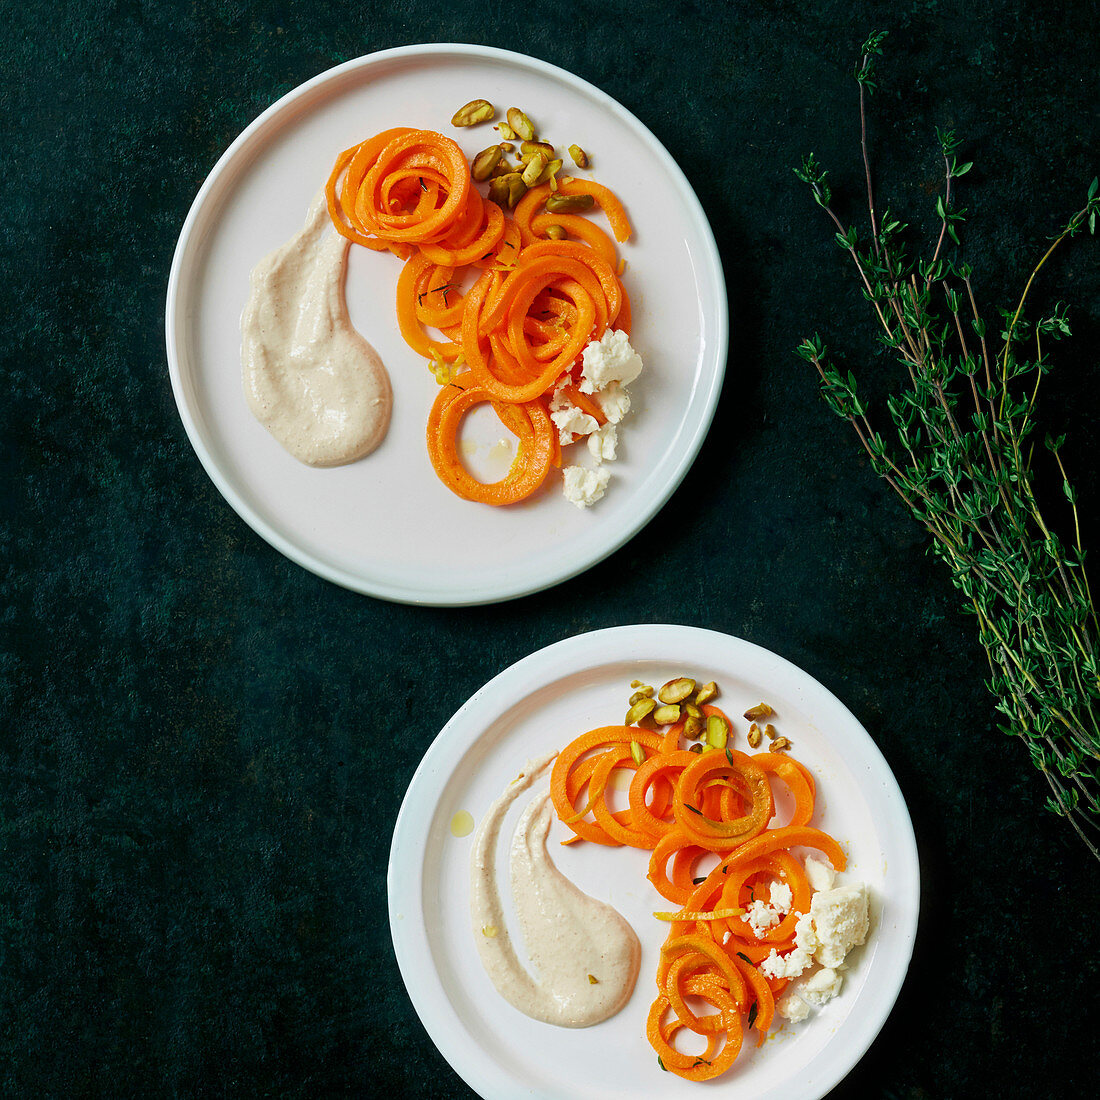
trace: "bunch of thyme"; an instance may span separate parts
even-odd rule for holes
[[[877,212],[867,142],[866,100],[875,87],[875,58],[881,54],[885,32],[877,32],[864,43],[856,70],[870,233],[865,238],[834,213],[826,174],[810,154],[796,172],[836,226],[836,241],[854,264],[884,345],[904,368],[902,388],[886,400],[892,430],[890,443],[873,427],[852,373],[836,370],[817,336],[800,344],[797,354],[816,367],[828,406],[853,426],[874,467],[931,535],[933,551],[948,567],[965,609],[975,615],[992,674],[988,682],[1006,734],[1019,738],[1051,789],[1045,806],[1070,822],[1095,857],[1100,858],[1095,830],[1100,829],[1100,657],[1096,614],[1085,571],[1075,495],[1059,454],[1065,438],[1047,439],[1074,520],[1075,540],[1067,546],[1045,522],[1036,499],[1031,461],[1038,387],[1050,367],[1049,343],[1070,333],[1062,305],[1031,323],[1024,317],[1025,302],[1040,269],[1062,242],[1085,228],[1095,234],[1100,195],[1094,178],[1084,206],[1070,217],[1029,276],[1016,308],[1002,312],[1003,324],[994,340],[979,312],[968,266],[952,256],[965,211],[956,207],[954,182],[972,167],[957,160],[958,141],[953,133],[938,131],[945,183],[936,203],[938,235],[930,260],[911,257],[905,246],[906,226],[887,209]]]

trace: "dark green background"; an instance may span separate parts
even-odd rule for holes
[[[924,902],[914,965],[892,1018],[834,1098],[1087,1096],[1096,1085],[1096,1035],[1085,1019],[1096,998],[1100,869],[1066,826],[1040,811],[1046,788],[1018,745],[996,734],[975,632],[917,529],[868,470],[845,426],[830,417],[793,346],[813,329],[877,372],[868,316],[823,219],[789,171],[810,148],[833,168],[842,205],[855,207],[861,182],[852,66],[860,42],[874,26],[892,30],[872,127],[881,193],[913,218],[929,211],[937,180],[934,125],[956,126],[976,166],[961,190],[971,218],[966,251],[985,305],[1009,304],[1041,249],[1100,168],[1096,3],[837,2],[500,4],[170,3],[4,1],[1,10],[3,468],[0,741],[0,1093],[7,1096],[470,1096],[427,1039],[405,995],[388,937],[385,878],[391,827],[421,751],[460,703],[487,679],[534,648],[582,631],[631,622],[684,622],[744,636],[803,666],[854,710],[886,755],[909,802],[921,850]],[[732,334],[728,379],[714,426],[697,462],[660,516],[625,548],[566,587],[493,608],[438,610],[389,605],[336,588],[283,559],[241,522],[213,488],[187,442],[169,388],[162,333],[166,282],[175,241],[195,192],[225,147],[274,99],[330,66],[369,51],[420,41],[473,41],[530,53],[571,70],[615,96],[651,128],[683,166],[711,219],[728,277]],[[1100,249],[1084,237],[1048,267],[1036,303],[1067,299],[1076,331],[1044,387],[1043,428],[1069,433],[1065,456],[1081,491],[1086,540],[1098,544]],[[1066,531],[1067,510],[1055,491],[1047,512]]]

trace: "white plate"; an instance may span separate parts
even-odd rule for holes
[[[613,904],[633,925],[644,947],[640,975],[632,999],[617,1016],[586,1030],[561,1029],[525,1018],[498,995],[478,962],[469,917],[468,861],[473,837],[455,838],[449,825],[463,809],[477,821],[529,759],[559,748],[590,727],[621,722],[633,678],[659,684],[680,673],[719,682],[722,706],[733,716],[764,700],[776,709],[775,723],[818,780],[817,823],[837,838],[850,854],[845,882],[866,881],[872,894],[872,926],[867,945],[853,952],[842,993],[803,1025],[788,1024],[758,1049],[748,1041],[733,1068],[711,1086],[725,1097],[758,1100],[818,1100],[846,1075],[870,1045],[892,1009],[911,959],[919,906],[919,876],[915,841],[905,802],[882,755],[851,713],[815,680],[780,657],[747,642],[711,631],[677,626],[628,626],[579,635],[541,650],[500,673],[459,709],[426,753],[407,792],[394,832],[388,876],[390,921],[397,959],[411,999],[432,1040],[459,1074],[487,1100],[533,1097],[550,1100],[699,1098],[701,1087],[661,1071],[644,1034],[658,952],[666,931],[651,914],[668,906],[644,879],[649,853],[581,844],[561,849],[553,841],[569,834],[556,820],[550,842],[554,860],[583,890]],[[505,824],[506,835],[527,802],[522,797]],[[736,741],[743,749],[747,723],[740,721]]]
[[[727,307],[720,261],[706,218],[680,169],[648,130],[609,96],[569,73],[522,55],[476,46],[430,44],[371,54],[325,72],[282,98],[250,125],[221,158],[195,199],[177,247],[168,288],[166,334],[172,386],[188,436],[217,489],[255,531],[292,560],[339,585],[394,601],[442,605],[483,604],[537,591],[575,575],[612,553],[648,522],[679,484],[705,437],[720,390],[727,351]],[[453,110],[474,97],[526,108],[544,137],[561,147],[577,142],[592,155],[592,176],[619,193],[635,226],[635,238],[621,248],[634,317],[633,339],[648,366],[633,390],[636,405],[623,425],[621,453],[608,494],[596,507],[583,512],[564,500],[556,483],[526,504],[497,509],[460,500],[441,485],[428,463],[424,441],[427,412],[437,387],[425,364],[400,338],[394,305],[398,260],[353,246],[346,288],[351,319],[377,349],[388,367],[395,391],[394,420],[382,448],[360,462],[336,469],[311,469],[295,461],[248,412],[241,389],[239,320],[254,264],[298,230],[340,151],[390,126],[409,125],[449,132],[471,156],[498,136],[487,126],[460,132],[449,125]],[[503,434],[491,416],[472,428],[472,461],[484,476],[501,477],[506,469],[491,447]]]

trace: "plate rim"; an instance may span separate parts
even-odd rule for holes
[[[664,623],[612,626],[569,636],[533,651],[497,673],[463,702],[442,728],[418,764],[404,796],[394,827],[387,869],[387,904],[392,944],[406,992],[423,1027],[441,1055],[470,1088],[485,1097],[508,1096],[515,1084],[500,1068],[470,1056],[466,1046],[444,1026],[454,1020],[446,992],[431,962],[431,947],[422,919],[409,922],[411,912],[421,918],[425,887],[424,862],[434,813],[425,813],[421,788],[437,775],[448,776],[480,738],[465,743],[446,737],[488,695],[495,697],[485,727],[521,700],[534,668],[543,682],[610,662],[677,661],[677,641],[690,636],[772,664],[787,683],[788,676],[811,703],[827,706],[847,719],[867,750],[858,762],[892,790],[889,800],[891,823],[904,864],[898,875],[897,897],[910,902],[899,920],[901,949],[889,981],[876,985],[874,1011],[859,1027],[841,1057],[832,1059],[810,1093],[799,1093],[799,1100],[820,1100],[858,1065],[889,1019],[906,980],[915,947],[921,904],[919,849],[905,797],[881,749],[848,707],[815,677],[781,655],[744,638],[703,627]],[[559,1100],[558,1094],[529,1091],[529,1095],[544,1100]],[[594,655],[584,663],[575,664],[577,650]],[[409,979],[423,977],[426,969],[430,990]],[[443,994],[438,1006],[430,1000],[433,993]],[[402,853],[408,851],[418,854],[412,862]],[[891,861],[891,874],[899,870]]]
[[[640,533],[677,490],[698,455],[714,417],[724,381],[729,355],[729,315],[728,292],[716,237],[694,188],[664,145],[640,119],[610,95],[587,80],[549,62],[514,51],[469,43],[414,43],[368,53],[333,66],[304,81],[269,105],[228,145],[204,180],[188,211],[174,251],[167,287],[165,310],[165,337],[172,394],[191,446],[218,492],[248,527],[282,555],[308,571],[349,590],[400,604],[446,607],[479,606],[521,598],[562,584],[604,561]],[[178,344],[186,324],[183,273],[193,251],[203,246],[194,238],[205,206],[242,154],[275,120],[330,82],[337,84],[350,74],[400,59],[436,54],[480,59],[527,68],[567,84],[588,95],[626,122],[660,161],[683,198],[685,212],[703,242],[706,281],[714,287],[716,368],[706,379],[701,414],[661,489],[644,500],[633,521],[600,543],[598,553],[545,571],[543,575],[512,579],[514,570],[500,570],[494,580],[472,590],[451,589],[448,593],[419,594],[414,585],[346,569],[299,546],[258,513],[239,493],[206,447],[200,427],[187,399]]]

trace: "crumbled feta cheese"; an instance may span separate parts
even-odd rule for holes
[[[779,978],[794,978],[800,976],[814,961],[813,951],[819,946],[811,915],[807,913],[802,915],[796,925],[795,948],[785,956],[781,956],[774,948],[760,966],[760,970],[766,977]]]
[[[550,418],[558,430],[560,444],[567,445],[571,443],[574,435],[586,436],[600,428],[595,419],[575,406],[568,404],[550,413]]]
[[[761,900],[753,900],[746,911],[744,918],[759,939],[766,930],[779,924],[781,918],[778,912]]]
[[[610,477],[610,472],[607,468],[589,469],[579,466],[568,466],[563,468],[563,491],[567,500],[581,508],[588,507],[603,497]]]
[[[791,991],[782,996],[776,1003],[775,1008],[779,1014],[792,1022],[800,1022],[806,1019],[810,1013],[810,1006],[799,996],[797,992]]]
[[[567,392],[572,383],[572,379],[568,371],[560,377],[555,385],[549,406],[551,411],[555,411],[572,403]]]
[[[563,492],[567,499],[582,508],[590,506],[604,496],[611,475],[598,467],[603,463],[617,458],[617,427],[629,410],[631,401],[625,387],[637,378],[642,369],[642,359],[630,345],[627,335],[619,330],[607,330],[599,340],[591,341],[582,354],[581,378],[578,382],[571,373],[564,374],[556,387],[550,403],[551,419],[558,431],[560,444],[569,445],[578,436],[587,437],[587,446],[597,465],[596,471],[577,466],[563,468]],[[573,404],[565,390],[575,384],[584,394],[593,394],[607,422],[601,427],[595,418]]]
[[[800,983],[798,994],[808,1003],[819,1007],[837,995],[840,991],[843,981],[843,976],[835,969],[828,967],[824,967],[813,974]]]
[[[800,915],[795,927],[795,939],[796,949],[802,948],[810,954],[817,948],[819,941],[814,926],[813,919],[810,913]]]
[[[613,382],[628,385],[636,379],[641,372],[643,365],[641,358],[630,344],[626,333],[621,330],[608,329],[599,340],[590,342],[584,350],[582,357],[582,379],[579,387],[582,392],[590,394],[603,389]]]
[[[606,418],[612,424],[619,424],[631,408],[631,399],[625,388],[617,382],[613,382],[595,395]]]
[[[813,890],[818,891],[828,890],[833,887],[835,880],[835,871],[827,864],[811,856],[807,856],[804,862],[805,869],[808,881]]]
[[[780,956],[774,949],[761,965],[761,971],[768,977],[798,977],[815,962],[825,968],[834,970],[842,965],[850,949],[865,942],[869,924],[867,891],[864,884],[845,886],[816,892],[813,896],[809,913],[803,914],[796,924],[795,947],[787,956]]]
[[[805,969],[812,964],[813,958],[811,954],[797,947],[785,956],[780,956],[774,948],[760,966],[761,973],[770,978],[795,978],[801,975]]]
[[[568,384],[568,378],[564,378],[555,389],[549,406],[551,420],[558,429],[560,444],[567,445],[572,442],[574,435],[588,435],[600,426],[595,418],[585,413],[570,401],[565,389]]]
[[[611,423],[607,423],[588,435],[587,445],[589,450],[598,462],[611,461],[616,458],[617,440],[617,427]]]
[[[811,901],[810,914],[819,944],[814,951],[814,958],[825,967],[836,967],[842,964],[850,948],[865,943],[869,923],[867,886],[860,884],[855,886],[844,886],[814,893]]]
[[[790,886],[782,882],[773,882],[770,891],[770,905],[781,914],[790,912],[793,901],[793,896]]]

